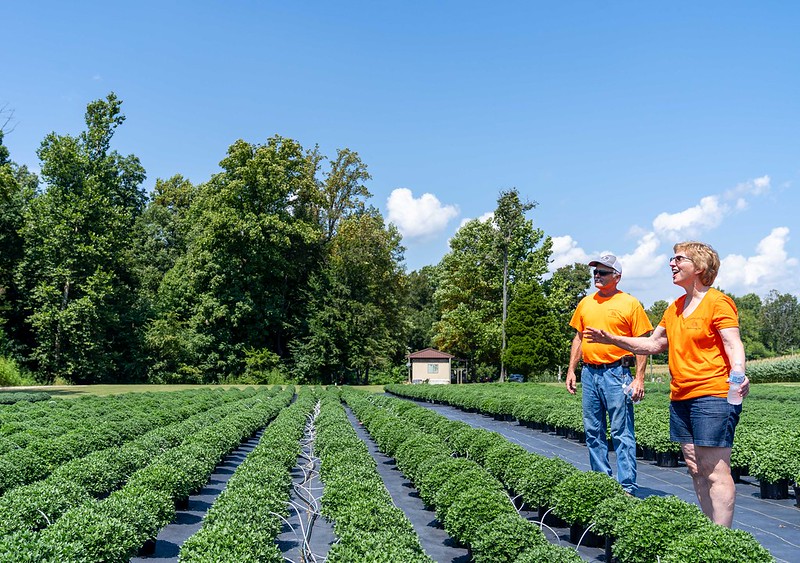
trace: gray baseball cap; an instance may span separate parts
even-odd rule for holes
[[[589,266],[595,266],[602,265],[610,268],[616,271],[617,273],[622,274],[622,269],[621,264],[617,257],[611,254],[605,254],[599,258],[588,263]]]

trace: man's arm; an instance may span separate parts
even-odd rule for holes
[[[576,331],[575,337],[573,339],[571,346],[569,364],[566,376],[566,386],[568,391],[572,394],[576,394],[576,377],[575,370],[582,355],[582,337],[581,333]]]

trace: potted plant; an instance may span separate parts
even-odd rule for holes
[[[504,513],[480,527],[471,546],[475,563],[513,563],[519,554],[525,550],[547,542],[538,525],[516,514]]]
[[[635,497],[625,494],[612,496],[600,502],[597,506],[592,517],[593,531],[597,534],[605,538],[605,559],[607,563],[611,563],[613,559],[612,547],[616,538],[619,533],[616,528],[623,515],[634,506],[641,501]]]
[[[775,559],[752,535],[744,531],[730,529],[723,526],[713,525],[714,526],[678,537],[669,545],[664,553],[660,558],[661,563],[737,563],[745,561],[749,563],[774,563]]]
[[[607,474],[591,471],[572,473],[554,488],[551,496],[553,503],[553,512],[571,526],[570,535],[570,541],[576,544],[580,543],[592,547],[597,547],[605,545],[605,538],[588,530],[595,511],[600,503],[609,498],[617,496],[624,496],[624,491],[619,483]]]

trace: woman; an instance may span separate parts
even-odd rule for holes
[[[718,254],[710,245],[698,242],[682,242],[674,246],[675,255],[669,261],[673,282],[684,289],[685,295],[677,299],[665,312],[658,326],[649,337],[621,337],[588,326],[583,335],[588,341],[616,345],[637,354],[658,354],[669,348],[669,363],[671,379],[670,434],[672,440],[680,443],[702,511],[714,522],[731,527],[735,501],[735,485],[730,472],[730,458],[734,432],[742,407],[728,403],[728,376],[733,371],[744,372],[745,354],[738,327],[738,314],[734,302],[726,295],[712,287],[720,265]],[[746,377],[737,394],[744,398],[749,393],[749,381]]]

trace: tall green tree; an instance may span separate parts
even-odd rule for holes
[[[315,191],[314,167],[308,155],[296,141],[275,135],[261,146],[240,140],[233,144],[220,164],[222,170],[194,194],[183,224],[191,225],[186,237],[186,249],[165,276],[159,288],[154,320],[148,325],[147,340],[154,363],[152,377],[158,381],[183,380],[215,381],[242,373],[249,357],[287,356],[286,346],[308,276],[316,267],[322,231],[306,207],[310,194]]]
[[[745,348],[745,354],[748,359],[757,359],[769,356],[769,351],[763,340],[764,332],[764,318],[762,314],[762,302],[760,297],[752,292],[741,297],[731,296],[734,300],[738,310],[740,334]]]
[[[367,384],[371,370],[398,361],[405,351],[405,323],[402,316],[404,287],[404,278],[401,266],[403,249],[400,243],[401,237],[393,225],[386,226],[382,217],[375,209],[343,218],[329,246],[324,267],[311,278],[308,295],[308,334],[292,345],[296,371],[301,380],[326,383],[337,382]]]
[[[521,204],[517,190],[500,193],[494,219],[490,222],[472,220],[463,225],[450,241],[450,250],[440,262],[440,282],[434,297],[442,317],[436,324],[434,342],[436,346],[457,356],[471,360],[475,368],[481,366],[496,373],[500,370],[503,341],[503,309],[507,299],[513,299],[515,287],[519,284],[539,282],[546,271],[552,244],[540,229],[535,229],[531,220],[525,219],[526,204]]]
[[[781,294],[776,290],[771,290],[763,302],[762,313],[764,322],[763,326],[764,334],[764,340],[768,347],[777,354],[786,354],[795,352],[800,346],[800,304],[796,296],[789,293]]]
[[[522,283],[517,289],[514,300],[510,303],[507,324],[508,346],[504,353],[503,358],[511,370],[535,377],[551,371],[558,365],[564,338],[559,323],[559,318],[555,315],[540,285],[536,282]]]
[[[135,305],[135,282],[129,257],[134,221],[142,212],[146,198],[141,185],[146,173],[135,155],[123,156],[110,148],[115,129],[125,120],[119,99],[112,93],[105,98],[88,104],[85,119],[87,129],[76,137],[51,133],[43,141],[38,152],[47,189],[28,206],[22,232],[25,242],[25,254],[18,270],[18,282],[29,297],[30,314],[28,320],[35,339],[31,355],[44,379],[50,381],[57,376],[81,383],[136,380],[139,376],[138,340],[137,327],[141,319]]]
[[[590,284],[589,266],[582,263],[575,263],[557,269],[552,276],[543,282],[543,289],[547,300],[548,314],[557,319],[557,344],[552,340],[556,349],[553,353],[555,363],[549,367],[557,369],[560,378],[561,370],[568,365],[570,347],[574,332],[569,323],[577,305],[587,294]]]
[[[419,270],[411,272],[406,278],[406,286],[407,290],[406,297],[405,316],[409,324],[409,332],[407,342],[407,347],[410,352],[416,351],[433,346],[434,325],[439,319],[438,311],[434,297],[438,282],[438,267],[429,265],[423,267]]]
[[[24,255],[24,243],[22,231],[26,209],[35,195],[38,182],[37,176],[29,172],[25,166],[20,166],[10,160],[10,154],[3,142],[4,134],[0,128],[0,250],[0,317],[0,354],[9,354],[31,343],[24,327],[24,299],[14,278],[14,274]]]

